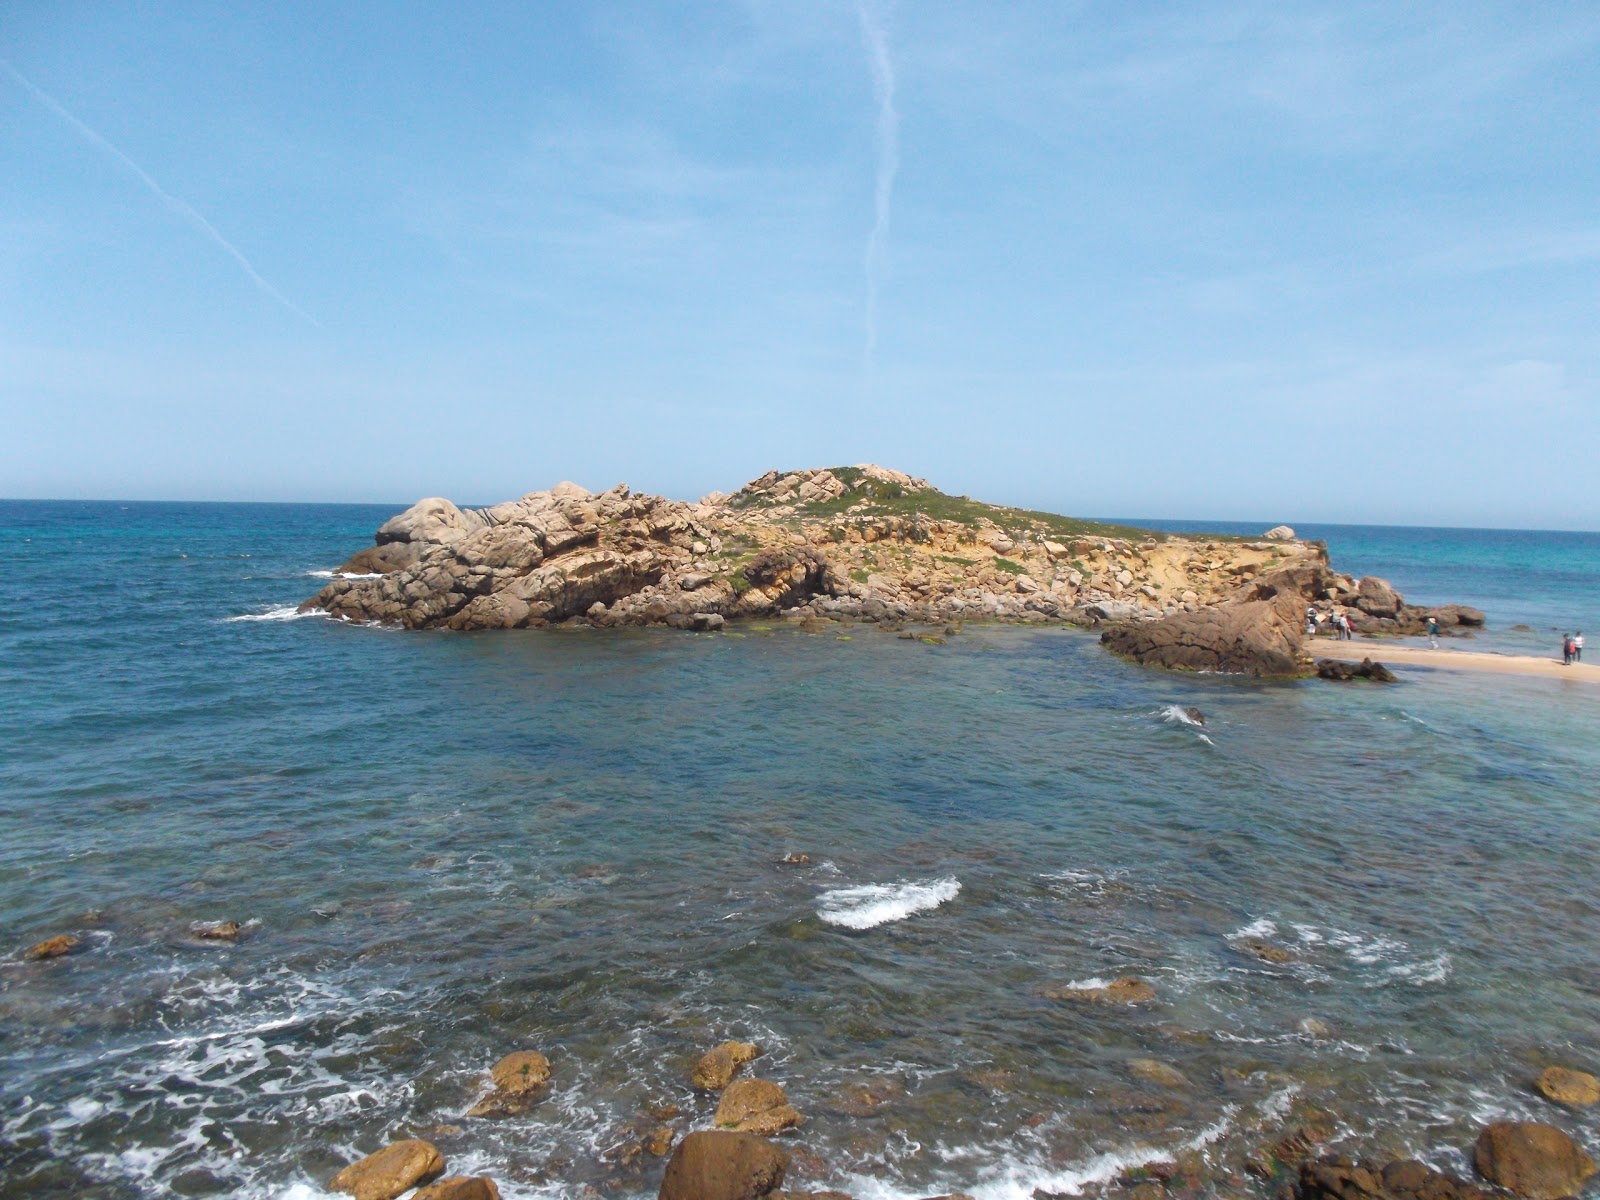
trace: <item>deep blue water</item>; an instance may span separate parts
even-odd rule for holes
[[[1208,1158],[1211,1194],[1270,1196],[1275,1183],[1240,1174],[1246,1153],[1321,1111],[1353,1151],[1410,1151],[1457,1170],[1480,1122],[1503,1113],[1558,1121],[1595,1146],[1595,1128],[1545,1104],[1527,1086],[1543,1065],[1600,1066],[1600,693],[1579,682],[1417,671],[1389,690],[1174,676],[1122,664],[1079,631],[977,627],[935,647],[855,626],[817,636],[756,624],[725,637],[656,631],[405,634],[288,615],[395,507],[0,503],[0,1167],[0,1195],[315,1197],[338,1166],[396,1136],[431,1136],[457,1169],[492,1172],[506,1196],[654,1196],[662,1163],[619,1151],[653,1106],[677,1105],[676,1131],[709,1125],[714,1102],[686,1085],[694,1056],[729,1036],[764,1044],[757,1068],[800,1108],[795,1185],[901,1198],[961,1189],[988,1199],[1075,1188],[1191,1146]],[[1386,576],[1415,600],[1477,602],[1495,626],[1589,620],[1600,576],[1595,535],[1310,529],[1343,569]],[[464,1120],[495,1057],[526,1046],[553,1060],[553,1094],[525,1117]],[[1053,988],[1126,974],[1154,982],[1156,1004],[1122,1011],[1049,998]],[[83,939],[69,958],[26,964],[22,949],[62,931]],[[194,939],[192,921],[244,921],[236,945]],[[1149,1057],[1177,1067],[1188,1082],[1163,1088],[1138,1073]],[[1275,967],[1244,949],[1253,935],[1293,950]],[[1170,705],[1201,707],[1204,730],[1171,719]]]

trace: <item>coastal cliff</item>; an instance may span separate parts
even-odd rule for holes
[[[1380,580],[1356,580],[1332,571],[1321,543],[1306,543],[1281,526],[1258,540],[1185,537],[986,504],[939,491],[922,479],[872,465],[765,474],[737,491],[686,502],[633,492],[624,484],[596,494],[568,482],[484,509],[464,509],[443,498],[426,498],[378,528],[374,545],[353,555],[324,589],[301,607],[347,620],[460,630],[538,627],[581,621],[596,626],[651,625],[710,630],[736,618],[774,617],[944,624],[974,619],[1107,627],[1103,638],[1116,653],[1161,666],[1276,675],[1302,674],[1304,613],[1308,603],[1344,613],[1364,632],[1411,632],[1426,618]],[[1443,626],[1481,623],[1482,615],[1455,607],[1433,611]]]

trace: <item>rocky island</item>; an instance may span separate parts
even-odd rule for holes
[[[1187,537],[988,504],[941,492],[922,479],[871,464],[765,474],[736,491],[685,502],[634,492],[622,484],[596,494],[569,482],[483,509],[462,508],[443,498],[424,499],[379,527],[373,545],[353,555],[302,609],[352,621],[462,630],[538,627],[581,622],[600,627],[642,625],[709,630],[741,617],[946,625],[971,620],[1072,624],[1099,629],[1109,649],[1134,661],[1171,668],[1291,677],[1311,671],[1304,630],[1306,608],[1348,616],[1359,634],[1420,633],[1430,615],[1447,631],[1483,624],[1483,614],[1459,605],[1425,609],[1410,605],[1383,580],[1336,573],[1322,543],[1299,540],[1282,525],[1255,538]]]

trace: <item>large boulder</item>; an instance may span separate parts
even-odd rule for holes
[[[34,945],[24,952],[23,956],[26,960],[37,961],[62,957],[72,952],[79,943],[79,939],[75,936],[63,934],[49,938]]]
[[[1115,626],[1102,634],[1102,642],[1115,653],[1146,665],[1186,670],[1223,672],[1268,677],[1297,675],[1302,672],[1299,656],[1303,605],[1295,598],[1284,596],[1177,613],[1156,621]]]
[[[377,531],[376,541],[379,546],[393,542],[443,544],[453,542],[484,526],[485,520],[480,514],[465,512],[449,500],[441,497],[430,497],[422,500],[383,524]]]
[[[1584,1182],[1597,1171],[1595,1163],[1571,1137],[1559,1129],[1544,1123],[1503,1121],[1493,1123],[1483,1130],[1474,1146],[1474,1162],[1477,1170],[1488,1180],[1530,1200],[1557,1200],[1578,1194]]]
[[[393,1143],[340,1171],[329,1183],[330,1190],[347,1193],[359,1200],[392,1200],[415,1187],[440,1176],[445,1168],[445,1159],[432,1144],[418,1138]]]
[[[790,1160],[789,1155],[763,1138],[749,1133],[718,1131],[702,1131],[689,1134],[679,1143],[668,1163],[657,1200],[757,1200],[780,1189]]]
[[[726,1088],[715,1114],[714,1121],[717,1126],[765,1136],[770,1136],[801,1124],[802,1117],[788,1102],[784,1089],[774,1082],[755,1078],[735,1080]]]
[[[1373,617],[1394,619],[1403,607],[1403,598],[1387,581],[1375,576],[1367,576],[1360,581],[1354,603],[1355,607]]]
[[[472,1177],[456,1176],[440,1180],[417,1191],[410,1200],[501,1200],[498,1188],[494,1181],[486,1177]]]
[[[1320,678],[1336,681],[1349,681],[1359,679],[1365,679],[1377,682],[1395,682],[1398,678],[1386,667],[1367,656],[1359,664],[1341,660],[1317,659],[1315,665],[1316,673]]]
[[[505,1055],[492,1066],[490,1073],[493,1091],[474,1105],[466,1114],[470,1117],[498,1117],[519,1115],[526,1112],[547,1091],[551,1070],[547,1057],[536,1051],[518,1051]]]
[[[1293,528],[1286,525],[1279,525],[1268,530],[1262,535],[1264,539],[1275,541],[1291,541],[1295,539],[1295,532]]]

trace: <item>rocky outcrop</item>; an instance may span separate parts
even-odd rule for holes
[[[431,1143],[418,1139],[412,1139],[393,1143],[340,1171],[329,1183],[329,1190],[351,1194],[357,1200],[392,1200],[415,1187],[443,1175],[445,1159]]]
[[[1397,1160],[1380,1167],[1374,1164],[1356,1162],[1347,1157],[1326,1157],[1301,1164],[1294,1189],[1297,1200],[1493,1200],[1497,1194],[1466,1181],[1434,1170],[1416,1160]]]
[[[658,625],[711,633],[737,618],[787,616],[804,621],[918,622],[946,626],[969,619],[1071,623],[1104,628],[1108,646],[1137,661],[1176,668],[1281,675],[1303,673],[1304,609],[1310,603],[1350,615],[1364,633],[1418,633],[1427,610],[1411,608],[1380,579],[1355,580],[1330,571],[1322,544],[1299,542],[1285,525],[1259,541],[1192,539],[994,506],[940,492],[921,479],[870,464],[764,475],[733,493],[714,493],[693,504],[634,492],[623,484],[595,494],[569,482],[484,509],[463,509],[445,498],[429,497],[389,520],[302,609],[357,622],[462,630],[529,628],[578,623],[600,626]],[[1454,605],[1432,611],[1447,630],[1482,622],[1482,614]]]
[[[501,1200],[500,1193],[494,1181],[485,1177],[456,1176],[440,1180],[416,1191],[410,1200]]]
[[[790,1161],[789,1155],[763,1138],[753,1134],[721,1131],[702,1131],[689,1134],[677,1146],[667,1166],[657,1200],[757,1200],[780,1189]]]
[[[1578,1194],[1585,1180],[1596,1173],[1596,1165],[1584,1150],[1565,1132],[1544,1123],[1503,1121],[1491,1124],[1480,1133],[1474,1148],[1474,1165],[1484,1178],[1530,1200],[1557,1200]]]

